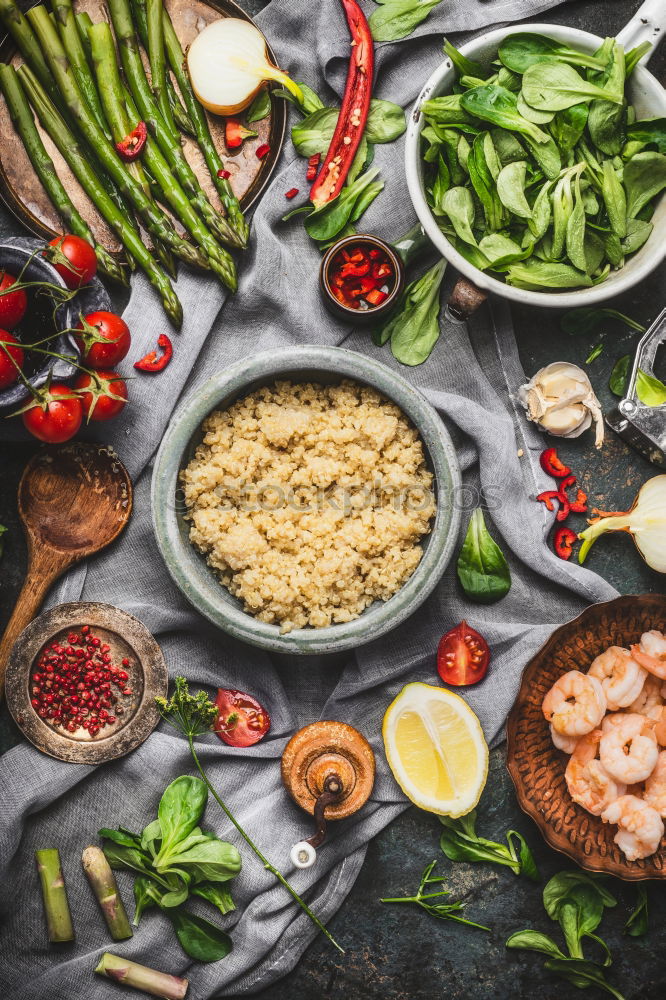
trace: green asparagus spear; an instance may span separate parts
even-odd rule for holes
[[[75,937],[71,917],[58,849],[44,849],[34,852],[41,884],[49,941],[59,943],[72,941]]]
[[[186,193],[192,205],[199,213],[206,224],[220,240],[233,246],[240,246],[239,238],[227,221],[215,209],[208,200],[184,155],[179,142],[175,142],[163,120],[147,80],[131,15],[128,0],[109,0],[108,4],[118,45],[121,62],[128,85],[142,118],[158,143],[172,171]]]
[[[167,11],[164,9],[164,32],[165,48],[170,65],[177,82],[186,107],[195,128],[197,140],[206,162],[212,179],[227,213],[228,221],[236,232],[243,246],[247,245],[249,229],[238,200],[234,193],[228,180],[221,176],[224,166],[212,138],[204,110],[194,94],[185,65],[185,57],[179,40]],[[135,0],[138,7],[145,0]]]
[[[84,96],[97,123],[109,139],[110,134],[105,120],[96,86],[91,75],[76,23],[71,0],[51,0],[51,4],[62,43],[79,88]]]
[[[228,287],[235,291],[237,282],[234,261],[228,253],[219,246],[194,211],[185,193],[173,176],[156,142],[149,135],[143,153],[143,161],[160,188],[164,198],[208,257],[212,269]],[[96,77],[107,118],[114,133],[127,134],[138,121],[138,114],[129,94],[125,92],[119,74],[111,30],[105,21],[91,27],[88,32]],[[128,118],[128,104],[132,118]]]
[[[207,267],[207,262],[201,253],[181,238],[166,215],[146,194],[138,183],[129,173],[93,117],[79,89],[59,37],[52,24],[44,7],[36,5],[27,12],[28,19],[39,40],[52,73],[70,113],[88,144],[92,147],[100,164],[116,184],[124,196],[130,201],[141,217],[148,230],[155,238],[168,245],[179,258],[190,264]]]
[[[179,142],[180,138],[172,115],[171,108],[166,90],[166,63],[165,59],[162,14],[163,9],[162,0],[147,0],[147,27],[148,45],[147,50],[149,58],[152,87],[153,92],[164,123],[173,141]]]
[[[97,243],[91,230],[72,202],[57,174],[53,162],[45,148],[40,135],[35,125],[32,113],[20,84],[12,67],[0,64],[0,87],[5,98],[11,118],[15,128],[22,140],[35,171],[54,206],[63,220],[67,229],[89,242],[94,248],[100,271],[109,278],[127,285],[127,279],[123,269],[101,245]]]
[[[166,87],[172,114],[176,124],[181,131],[196,139],[196,134],[193,123],[179,98],[170,76],[167,71],[166,76]],[[149,45],[148,40],[147,17],[145,3],[138,2],[131,0],[132,13],[136,29],[141,43],[147,52]]]
[[[182,325],[182,307],[164,271],[157,265],[144,245],[138,232],[125,216],[120,212],[98,179],[84,151],[32,71],[26,64],[18,69],[18,76],[29,100],[38,115],[43,127],[57,147],[83,189],[120,240],[129,253],[143,269],[161,297],[166,312],[177,329]]]

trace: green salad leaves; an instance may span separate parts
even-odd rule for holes
[[[511,578],[509,566],[503,552],[488,531],[481,508],[476,508],[471,516],[466,535],[457,563],[457,574],[465,595],[472,601],[485,604],[493,603],[506,596],[511,586]]]
[[[508,830],[506,834],[506,845],[477,835],[476,830],[476,809],[458,819],[444,816],[438,817],[444,828],[440,840],[441,851],[451,860],[475,862],[484,861],[508,867],[515,875],[523,875],[534,881],[539,881],[539,874],[532,854],[523,836],[515,830]]]
[[[198,827],[208,800],[208,789],[204,781],[196,777],[182,776],[173,781],[164,791],[158,807],[158,817],[146,826],[141,834],[135,834],[121,827],[117,829],[103,828],[98,833],[104,840],[104,852],[111,868],[128,870],[139,874],[134,886],[135,904],[134,924],[138,925],[144,910],[157,906],[169,917],[182,948],[188,956],[202,962],[218,961],[230,952],[232,944],[228,934],[216,925],[181,908],[191,894],[207,900],[224,914],[235,908],[230,893],[219,885],[234,878],[241,869],[241,856],[235,847]]]
[[[590,287],[604,280],[650,238],[655,203],[666,187],[666,119],[639,120],[627,101],[627,78],[644,49],[626,54],[618,42],[608,37],[595,53],[582,52],[538,33],[520,32],[504,38],[495,61],[483,66],[462,55],[447,41],[444,49],[459,74],[452,93],[427,99],[420,108],[425,122],[421,134],[426,199],[443,233],[469,262],[514,286],[537,291]]]

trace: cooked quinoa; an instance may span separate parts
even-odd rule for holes
[[[203,422],[204,438],[181,477],[192,543],[202,552],[223,583],[243,604],[246,610],[265,622],[280,625],[282,633],[305,626],[318,628],[354,619],[376,600],[388,601],[413,573],[423,554],[419,543],[435,512],[431,473],[426,468],[422,441],[401,410],[374,390],[347,380],[336,386],[279,382],[259,389],[224,410],[215,411]]]

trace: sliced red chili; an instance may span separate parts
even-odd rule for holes
[[[544,491],[538,495],[537,494],[536,500],[545,504],[547,510],[552,512],[556,509],[553,503],[561,501],[561,494],[556,490],[550,490],[548,491]]]
[[[267,142],[259,146],[256,150],[256,155],[258,159],[263,159],[270,151],[270,146]]]
[[[572,554],[574,545],[578,537],[577,533],[571,529],[565,526],[561,526],[556,530],[553,541],[555,553],[563,560],[569,560]]]
[[[131,162],[137,159],[141,153],[147,140],[147,128],[145,122],[139,121],[135,128],[124,138],[119,142],[115,144],[116,149],[123,160],[127,162]]]
[[[226,169],[219,169],[217,172],[217,176],[222,179],[229,179],[231,175],[230,171]]]
[[[575,475],[569,474],[561,480],[559,487],[560,492],[566,493],[567,490],[572,486],[576,484],[577,480]]]
[[[316,207],[331,201],[338,195],[344,184],[364,132],[370,104],[374,66],[373,38],[367,21],[356,0],[341,0],[350,32],[352,48],[344,94],[334,133],[327,152],[310,192],[310,199]]]
[[[540,459],[540,463],[543,470],[548,474],[557,479],[568,477],[571,473],[571,469],[562,462],[558,456],[556,448],[548,448],[542,452]]]
[[[321,153],[316,153],[309,157],[306,175],[306,181],[313,181],[316,177],[321,159]]]
[[[257,132],[247,129],[236,119],[230,118],[225,121],[225,143],[228,149],[234,149],[240,147],[243,141],[248,138],[257,136]]]
[[[299,192],[299,188],[294,187],[285,192],[285,197],[289,200],[293,199]]]
[[[381,304],[387,297],[387,293],[376,288],[367,293],[366,298],[367,302],[373,306],[377,306]]]
[[[582,489],[578,489],[575,501],[570,499],[570,508],[572,512],[579,513],[587,513],[588,509],[587,499],[587,494]]]
[[[159,356],[156,350],[151,351],[138,361],[134,363],[134,368],[140,371],[154,373],[159,372],[165,369],[169,363],[173,355],[173,346],[168,336],[162,333],[158,338],[158,347],[163,352]]]

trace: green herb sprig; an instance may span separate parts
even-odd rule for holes
[[[379,899],[383,903],[404,903],[417,905],[434,917],[441,919],[446,919],[490,932],[490,928],[471,921],[459,915],[465,905],[462,901],[457,901],[449,903],[444,900],[451,895],[450,890],[440,888],[429,892],[435,886],[440,886],[445,880],[445,876],[434,876],[432,873],[437,864],[436,860],[429,864],[423,872],[417,893],[413,896],[386,898]]]
[[[474,862],[485,861],[508,867],[516,875],[522,875],[534,881],[539,881],[539,873],[532,854],[524,838],[518,831],[508,830],[506,834],[506,845],[477,835],[476,830],[476,809],[466,815],[456,818],[442,816],[438,817],[444,828],[440,838],[440,848],[450,860]]]

